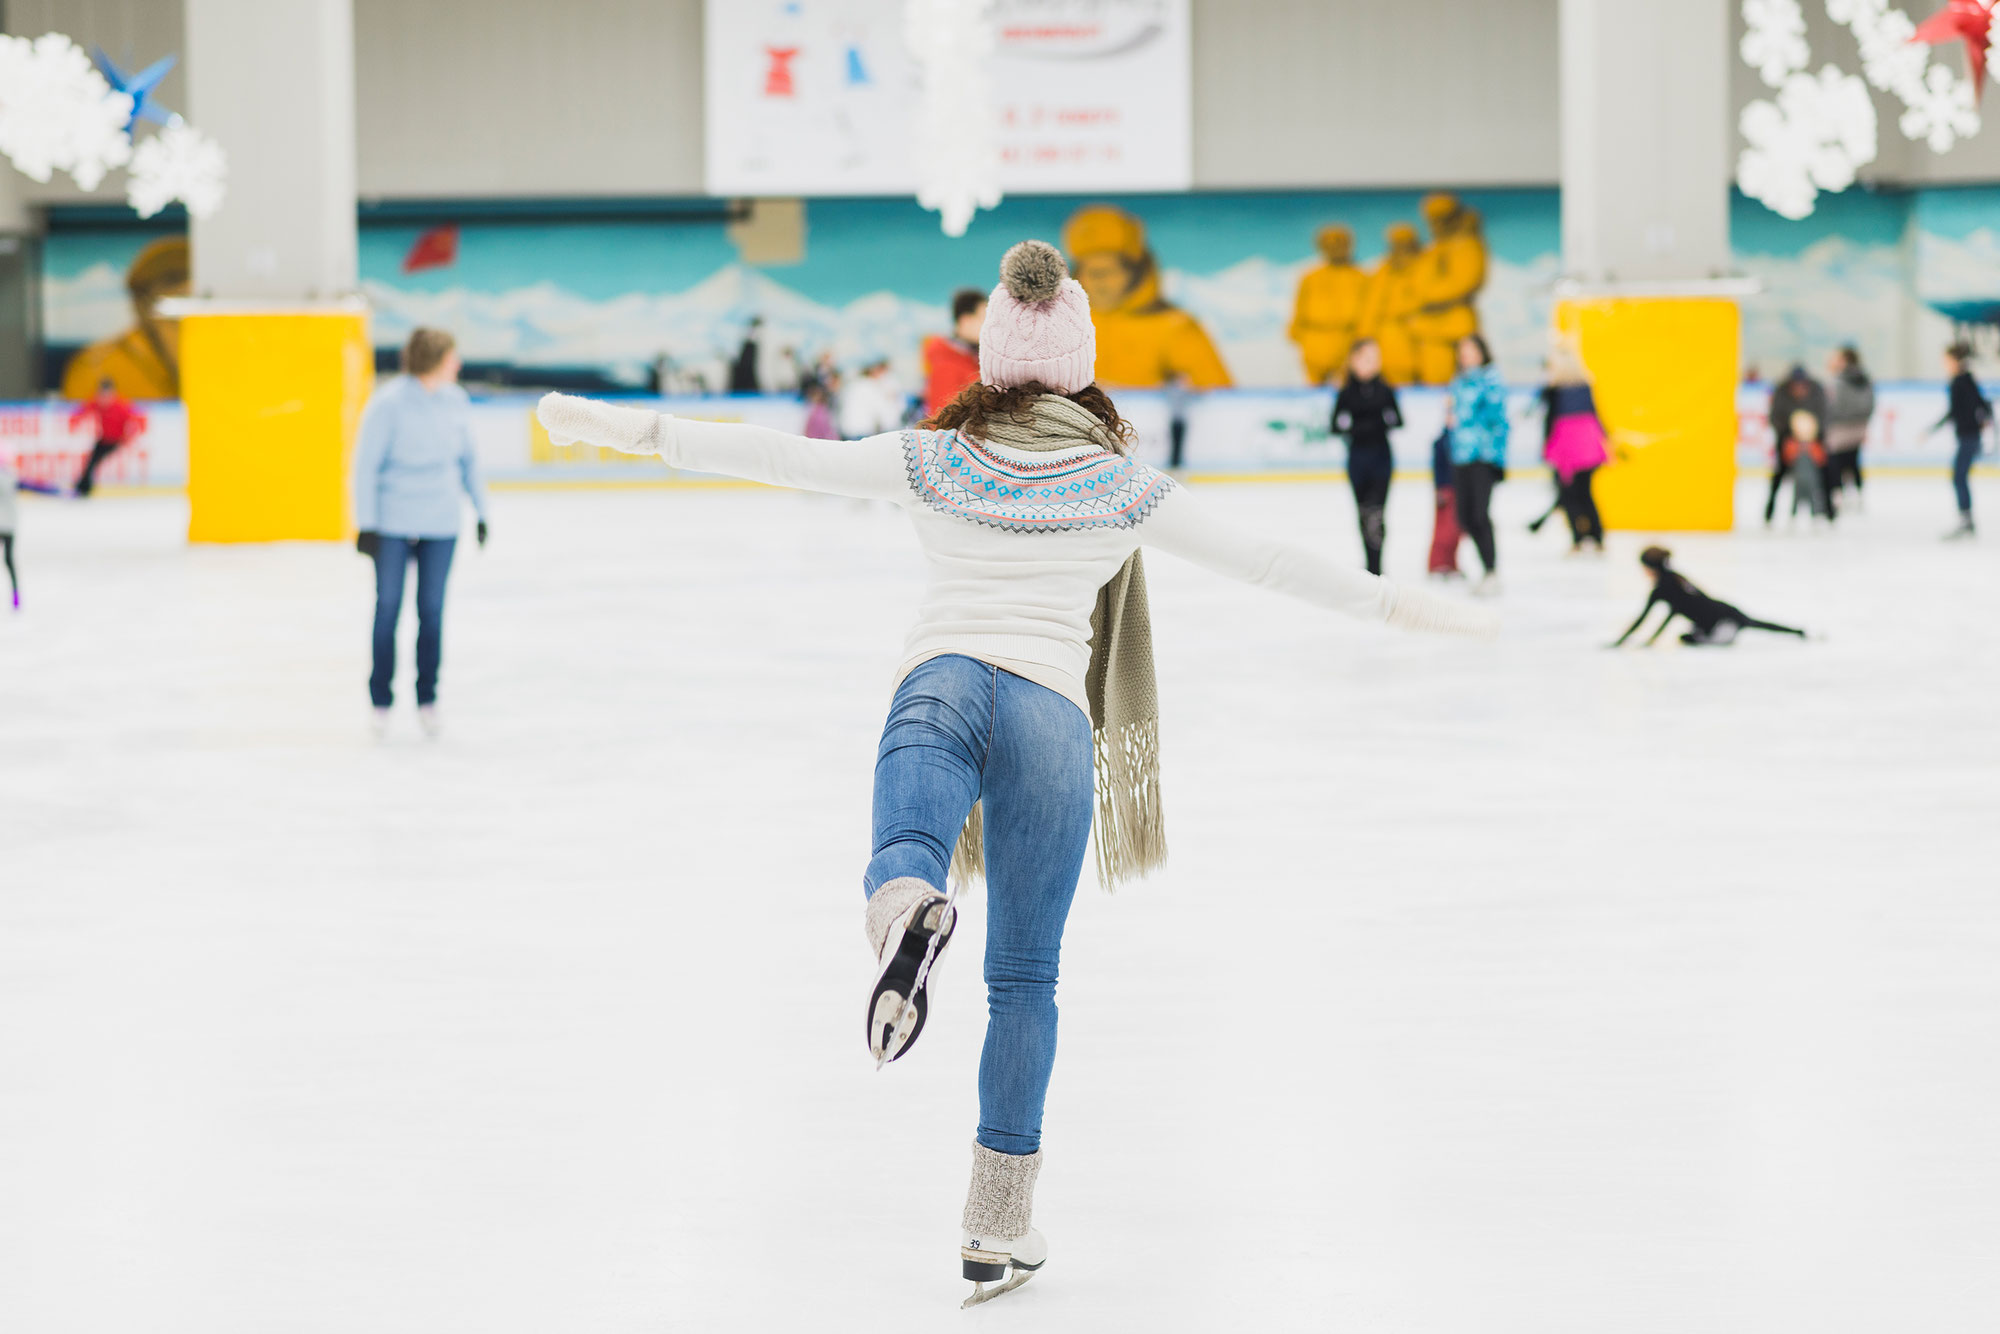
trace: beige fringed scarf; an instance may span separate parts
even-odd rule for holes
[[[1092,649],[1085,685],[1093,726],[1096,814],[1094,832],[1099,880],[1107,891],[1163,865],[1167,854],[1159,773],[1158,699],[1142,558],[1136,550],[1115,576],[1100,589],[1092,619]],[[1066,397],[1045,395],[1033,401],[1033,422],[989,421],[983,436],[996,445],[1046,453],[1088,444],[1124,452],[1095,416]],[[952,876],[963,884],[983,875],[983,825],[981,804],[974,804],[953,855]]]

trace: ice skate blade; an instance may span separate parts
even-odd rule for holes
[[[989,1286],[975,1281],[974,1292],[962,1304],[962,1309],[967,1309],[986,1302],[1012,1291],[1028,1281],[1036,1271],[1030,1270],[1017,1270],[1003,1283]]]

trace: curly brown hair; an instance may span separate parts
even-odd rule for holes
[[[985,424],[992,417],[1005,417],[1022,426],[1031,423],[1031,403],[1035,398],[1058,392],[1034,381],[1001,389],[982,382],[974,382],[920,425],[927,429],[958,430],[977,438],[986,438]],[[1129,454],[1137,433],[1119,414],[1111,398],[1095,383],[1073,393],[1059,395],[1086,409],[1103,424],[1117,453]]]

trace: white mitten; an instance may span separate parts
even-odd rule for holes
[[[1490,609],[1474,606],[1415,587],[1396,585],[1393,589],[1393,603],[1386,620],[1389,625],[1406,630],[1464,635],[1485,638],[1497,637],[1500,625],[1499,616]]]
[[[636,454],[661,454],[667,449],[662,415],[649,410],[624,407],[560,393],[548,393],[540,400],[535,413],[555,446],[562,447],[581,442]]]

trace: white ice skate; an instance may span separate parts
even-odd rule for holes
[[[442,723],[435,703],[418,706],[417,712],[420,726],[426,738],[435,740],[442,735]]]
[[[1044,1236],[1032,1227],[1024,1236],[1015,1238],[982,1237],[962,1231],[961,1250],[963,1277],[974,1282],[974,1291],[961,1305],[966,1308],[983,1303],[1018,1288],[1037,1272],[1046,1261],[1048,1248]]]
[[[387,707],[376,707],[371,709],[370,727],[373,735],[377,740],[386,738],[390,730],[391,712]]]
[[[1011,1155],[994,1151],[974,1141],[973,1170],[962,1222],[961,1247],[962,1276],[974,1283],[974,1291],[961,1305],[967,1309],[1020,1287],[1042,1267],[1049,1251],[1044,1236],[1031,1226],[1034,1185],[1043,1161],[1043,1154]]]
[[[927,986],[931,972],[945,952],[956,923],[954,896],[942,894],[924,881],[905,876],[882,885],[868,901],[865,930],[878,958],[878,974],[866,1008],[868,1042],[878,1068],[907,1052],[921,1033],[928,1015]]]

